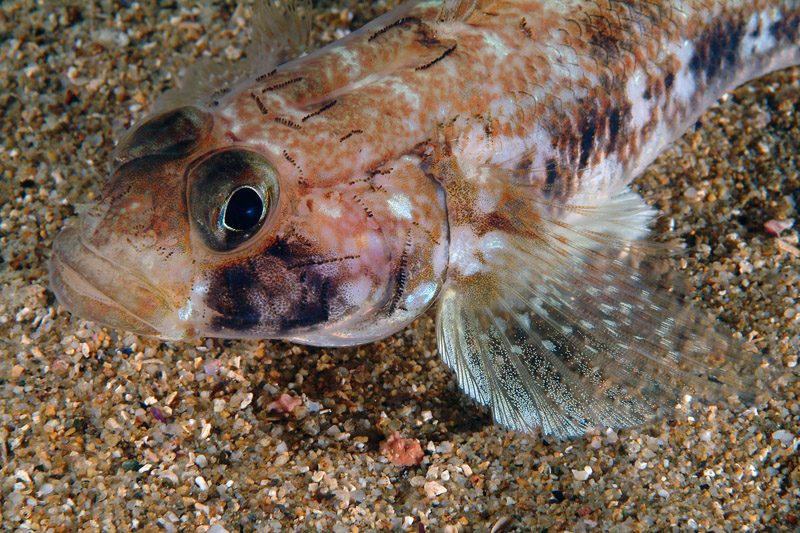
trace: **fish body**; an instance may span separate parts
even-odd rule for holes
[[[662,250],[646,239],[653,212],[627,185],[721,95],[752,77],[800,62],[800,4],[793,1],[650,1],[410,1],[329,46],[280,64],[252,64],[196,101],[175,98],[129,132],[118,144],[111,178],[99,198],[57,239],[51,264],[51,285],[65,307],[99,322],[163,338],[219,337],[284,339],[307,344],[340,346],[370,342],[402,329],[438,300],[437,331],[440,353],[470,397],[490,407],[497,421],[510,428],[568,436],[594,425],[629,425],[648,418],[656,407],[674,402],[685,388],[726,385],[739,390],[750,382],[734,369],[745,358],[698,313],[685,310],[681,299],[666,294],[654,265]]]

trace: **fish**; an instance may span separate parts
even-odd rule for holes
[[[133,126],[117,143],[109,178],[100,193],[54,241],[48,281],[60,304],[75,314],[115,328],[175,341],[206,337],[285,340],[308,345],[340,347],[368,343],[397,333],[435,305],[438,353],[468,397],[489,408],[496,423],[508,429],[566,438],[583,434],[594,426],[635,426],[694,398],[754,397],[763,356],[715,326],[713,318],[691,306],[691,296],[667,266],[676,250],[652,237],[651,224],[658,213],[630,188],[632,180],[724,94],[750,79],[800,62],[800,3],[792,0],[419,0],[407,2],[329,45],[310,50],[308,10],[294,2],[261,2],[253,16],[254,39],[243,61],[222,67],[200,67],[156,101],[151,114]]]

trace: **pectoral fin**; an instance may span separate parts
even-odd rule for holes
[[[741,367],[755,368],[761,359],[715,329],[714,320],[688,306],[688,300],[661,274],[668,250],[645,239],[652,210],[635,194],[626,189],[598,205],[559,205],[546,199],[553,194],[519,185],[517,193],[506,192],[490,214],[474,212],[451,227],[451,254],[450,274],[440,300],[437,321],[438,346],[445,363],[455,371],[459,383],[469,396],[490,408],[496,421],[508,428],[565,437],[582,434],[592,426],[631,426],[647,420],[663,407],[672,408],[688,394],[715,399],[732,393],[753,394],[753,372],[739,373]],[[504,176],[494,190],[508,187],[509,176]],[[460,201],[465,203],[469,188],[461,187]]]

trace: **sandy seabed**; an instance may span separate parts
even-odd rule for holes
[[[318,349],[277,342],[224,342],[165,343],[105,328],[72,316],[58,305],[47,287],[47,263],[54,235],[75,218],[76,206],[96,195],[106,175],[114,139],[144,113],[156,94],[173,85],[178,72],[204,52],[236,59],[245,41],[245,10],[232,2],[97,2],[20,0],[4,2],[0,14],[0,172],[0,468],[2,529],[18,531],[450,531],[785,531],[798,529],[800,490],[797,355],[800,338],[800,259],[796,253],[798,228],[783,231],[781,241],[763,229],[769,220],[797,220],[800,197],[800,69],[778,72],[741,88],[724,99],[635,183],[690,248],[676,263],[696,285],[699,303],[770,356],[755,406],[748,409],[705,408],[688,417],[665,419],[639,428],[601,431],[560,443],[502,430],[458,392],[453,377],[438,359],[432,312],[388,340],[352,349]],[[314,37],[327,42],[387,9],[383,2],[320,2]],[[404,468],[391,464],[378,447],[395,430],[420,443],[425,455],[418,467]],[[303,400],[289,415],[266,408],[284,392]]]

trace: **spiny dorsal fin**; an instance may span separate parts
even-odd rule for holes
[[[496,0],[445,0],[440,13],[439,20],[442,22],[452,22],[465,21],[475,12],[485,8]]]
[[[178,82],[176,87],[169,90],[160,95],[153,106],[152,112],[161,112],[184,105],[190,105],[206,99],[217,93],[223,93],[241,80],[270,70],[278,65],[310,52],[311,4],[306,0],[257,0],[254,6],[249,24],[250,32],[250,41],[242,58],[233,62],[218,62],[211,58],[201,58],[187,68],[185,73]]]
[[[687,393],[696,398],[721,400],[730,395],[755,396],[755,369],[761,364],[761,356],[715,330],[713,318],[688,306],[690,299],[680,293],[680,285],[665,277],[668,249],[646,239],[652,211],[639,196],[627,189],[610,193],[609,197],[580,205],[558,203],[560,192],[513,182],[515,177],[502,169],[471,168],[455,164],[444,180],[450,197],[457,197],[459,211],[473,210],[469,216],[451,220],[451,259],[437,318],[437,333],[442,360],[455,371],[460,386],[475,400],[490,407],[497,423],[520,432],[538,430],[557,437],[579,436],[592,426],[634,426],[682,402]],[[470,203],[470,175],[481,180],[481,189],[495,192],[496,204],[477,197]]]
[[[298,0],[263,0],[256,3],[251,21],[251,42],[247,49],[248,61],[257,63],[257,67],[252,70],[266,70],[293,59],[309,51],[310,43],[311,17],[312,8],[309,0],[301,0],[298,6]]]

